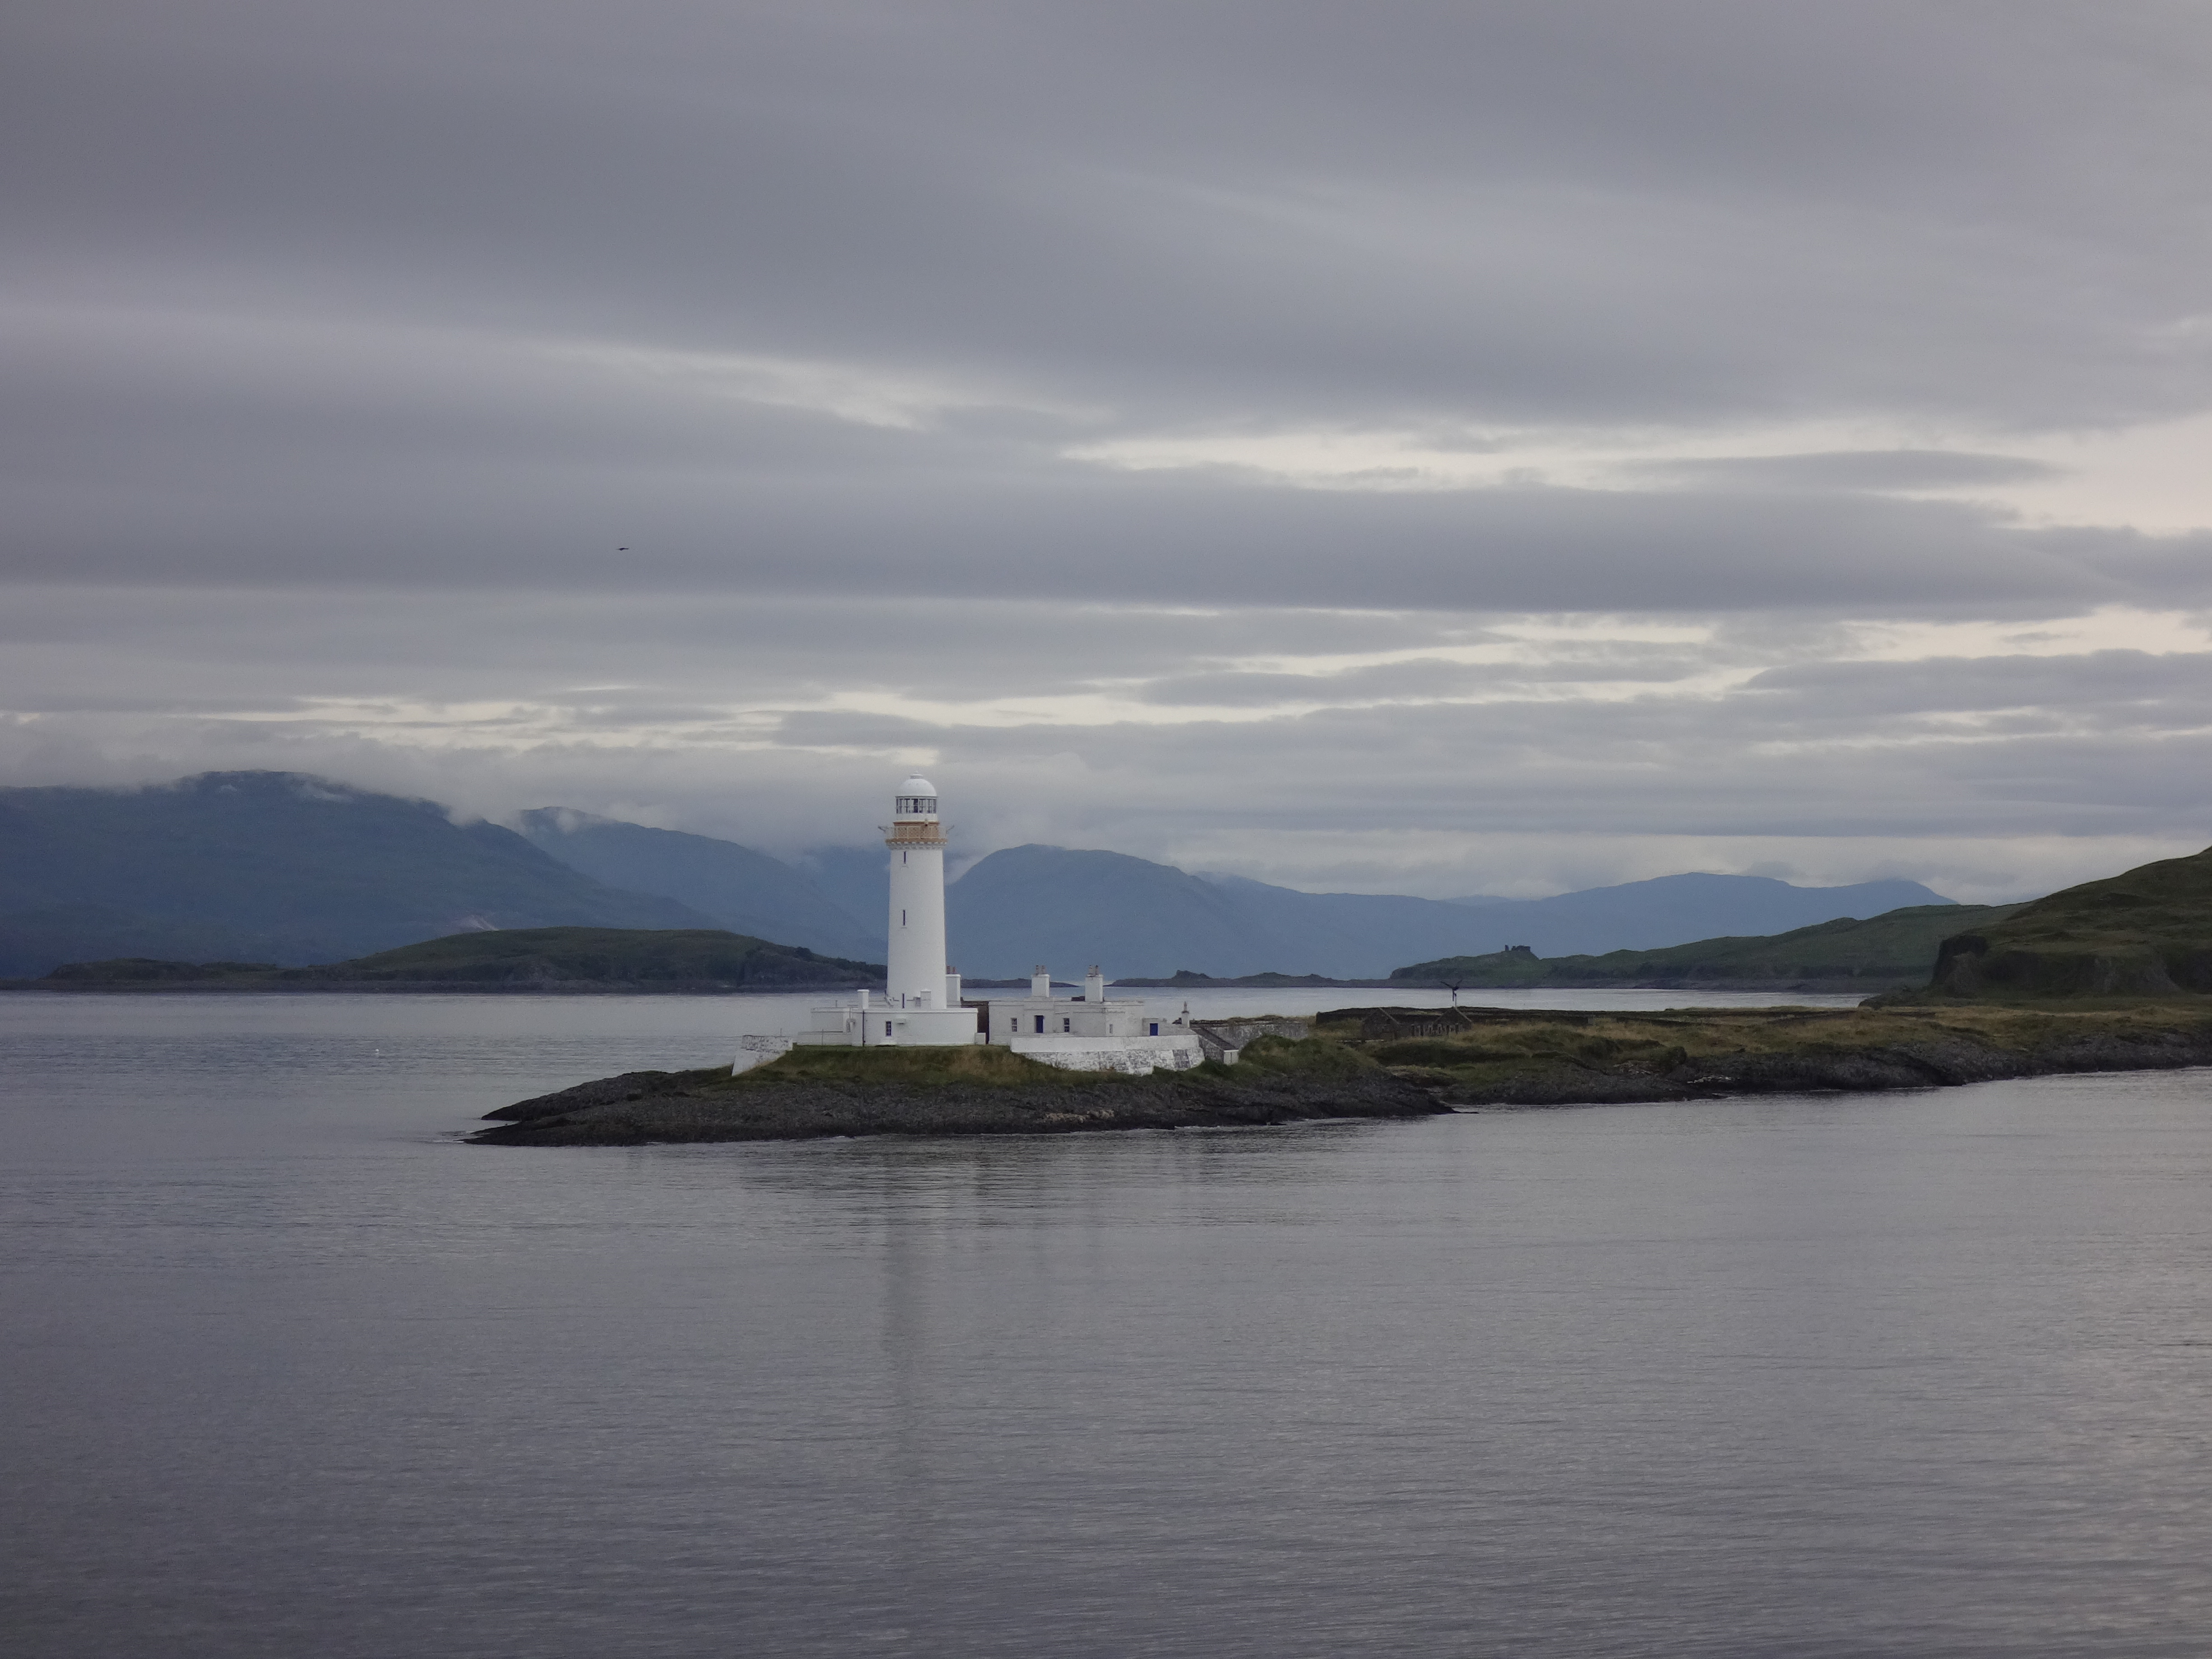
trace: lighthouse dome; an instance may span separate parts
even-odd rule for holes
[[[900,818],[935,817],[939,811],[938,793],[935,785],[917,773],[910,775],[899,787],[895,800],[894,816]]]

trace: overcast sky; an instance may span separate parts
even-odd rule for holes
[[[2212,841],[2212,9],[2187,3],[1701,3],[823,0],[18,0],[0,26],[0,295],[6,586],[0,622],[0,782],[125,782],[239,765],[307,769],[490,814],[560,804],[789,849],[866,840],[906,767],[931,771],[969,854],[1030,839],[1108,848],[1317,889],[1531,894],[1697,868],[1833,882],[1905,875],[1966,900],[2023,896]]]

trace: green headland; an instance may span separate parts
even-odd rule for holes
[[[1648,986],[1730,989],[1784,988],[1804,992],[1873,990],[1924,983],[1945,939],[1963,930],[1990,927],[2022,907],[1942,906],[1911,906],[1865,920],[1839,919],[1770,936],[1717,938],[1659,949],[1541,959],[1524,948],[1432,960],[1395,969],[1389,981],[1401,985],[1499,988]]]
[[[469,932],[326,965],[297,968],[227,962],[189,963],[131,958],[68,964],[18,987],[64,990],[518,991],[717,992],[858,986],[882,981],[884,968],[717,929],[619,929],[576,927]]]
[[[2190,997],[2212,993],[2212,848],[2193,855],[2148,864],[2112,878],[2079,885],[2018,907],[1984,925],[1955,929],[1941,945],[1931,981],[1923,990],[1893,1000],[2034,1002],[2055,999]]]
[[[1247,1047],[1234,1066],[1209,1062],[1190,1070],[1141,1076],[1061,1070],[998,1048],[802,1048],[733,1077],[726,1068],[624,1073],[489,1113],[499,1124],[471,1138],[485,1145],[573,1146],[795,1139],[889,1133],[939,1135],[1064,1133],[1085,1130],[1256,1126],[1327,1118],[1419,1118],[1449,1109],[1429,1091],[1338,1041],[1261,1037]]]

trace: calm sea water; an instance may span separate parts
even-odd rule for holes
[[[780,1010],[696,999],[54,997],[0,995],[0,1632],[21,1656],[1337,1655],[2203,1655],[2212,1630],[2212,1073],[2048,1081],[1913,1094],[1462,1115],[1422,1123],[977,1140],[550,1152],[460,1146],[477,1114],[523,1095],[633,1066],[712,1063]],[[1245,1009],[1360,1000],[1248,996]]]

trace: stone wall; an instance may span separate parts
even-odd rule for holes
[[[1256,1016],[1245,1018],[1191,1021],[1189,1029],[1200,1043],[1206,1060],[1229,1063],[1243,1047],[1261,1036],[1277,1036],[1297,1042],[1310,1036],[1313,1023],[1311,1017]]]
[[[1199,1065],[1206,1056],[1198,1040],[1189,1036],[1140,1037],[1126,1039],[1087,1038],[1080,1036],[1032,1036],[1017,1038],[1009,1045],[1013,1053],[1039,1062],[1069,1070],[1123,1073],[1141,1076],[1157,1070],[1185,1070]]]

